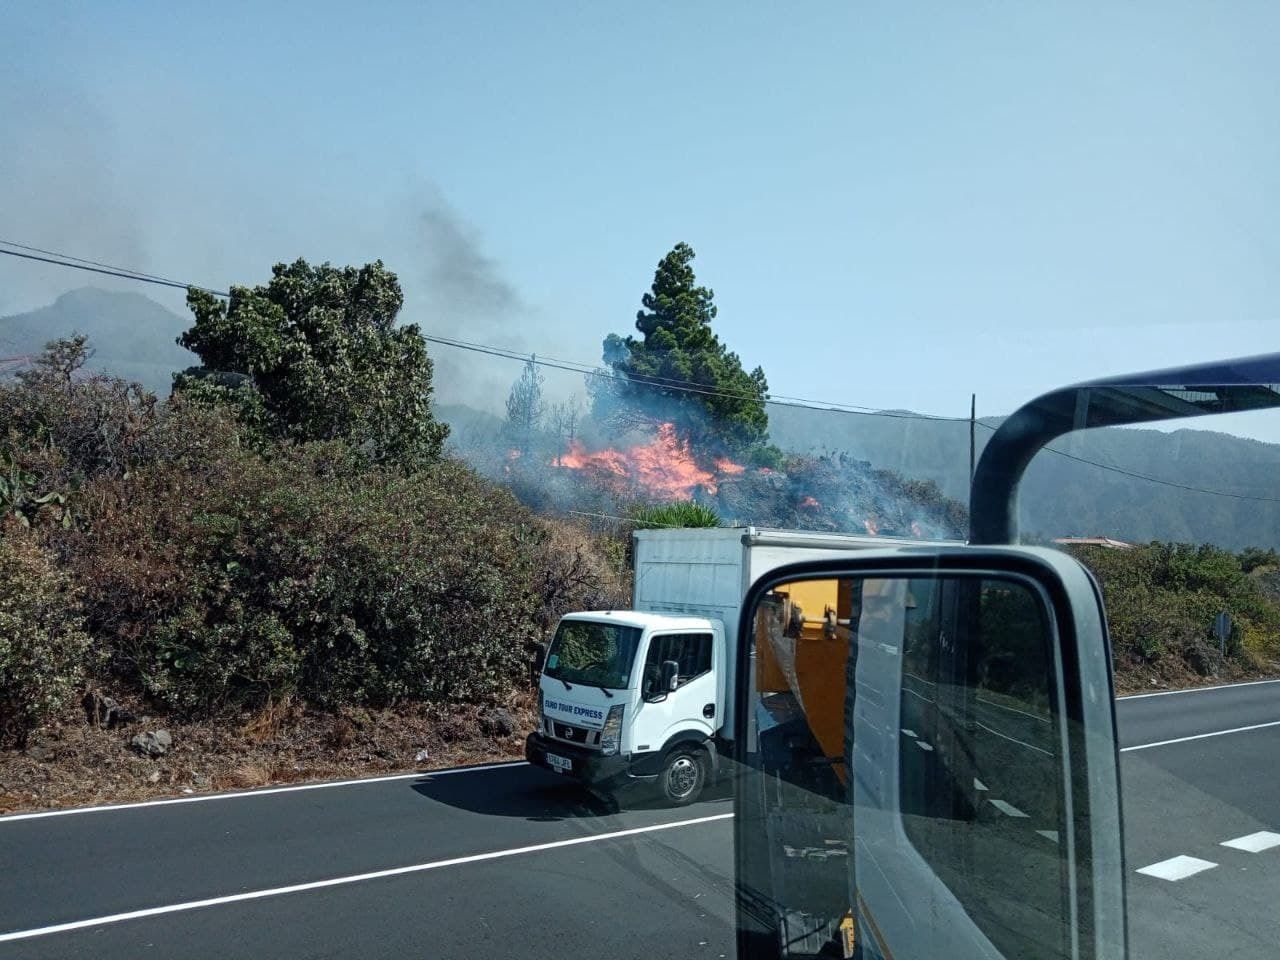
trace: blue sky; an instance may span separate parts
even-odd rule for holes
[[[976,391],[980,413],[1002,413],[1046,388],[1097,375],[1280,349],[1280,234],[1280,89],[1274,55],[1280,7],[1269,3],[837,3],[825,4],[317,3],[22,4],[8,10],[0,51],[0,235],[212,285],[262,280],[277,259],[384,260],[402,276],[410,315],[427,329],[592,362],[607,331],[627,332],[658,258],[678,240],[694,245],[700,279],[716,289],[721,334],[749,365],[763,364],[776,393],[961,415]],[[67,272],[0,262],[0,314],[37,305],[85,281]],[[517,368],[442,356],[442,392],[476,403],[504,393]],[[1236,431],[1280,441],[1280,414],[1218,423]]]

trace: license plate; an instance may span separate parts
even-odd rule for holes
[[[572,770],[572,761],[571,759],[548,753],[546,756],[547,763],[554,769],[564,773],[570,773]]]

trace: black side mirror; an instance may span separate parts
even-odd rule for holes
[[[544,665],[547,652],[547,646],[543,643],[535,643],[534,664],[535,669],[540,671]]]
[[[677,662],[668,660],[663,662],[661,668],[661,673],[660,692],[665,693],[674,692],[678,687],[678,678],[679,666]]]

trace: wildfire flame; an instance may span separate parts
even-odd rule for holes
[[[871,519],[865,519],[863,522],[867,534],[871,536],[879,536],[879,529],[877,524]]]
[[[717,493],[719,476],[740,474],[745,470],[743,466],[726,459],[716,460],[716,474],[698,465],[685,443],[679,438],[672,423],[662,423],[652,441],[623,450],[610,449],[588,452],[580,441],[572,441],[569,451],[554,459],[553,466],[576,470],[595,470],[616,476],[620,481],[629,481],[643,488],[654,498],[669,500],[690,500],[699,486],[712,494]]]
[[[809,508],[820,508],[821,504],[817,499],[811,496],[805,496],[798,506]]]

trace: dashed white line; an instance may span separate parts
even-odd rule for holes
[[[1197,858],[1184,855],[1181,855],[1138,869],[1137,873],[1168,881],[1175,882],[1216,867],[1216,863]]]
[[[907,736],[914,739],[918,736],[914,731],[907,728],[902,728],[902,733]]]
[[[1001,799],[992,798],[988,801],[1005,815],[1017,818],[1027,818],[1028,814]]]
[[[1037,830],[1036,833],[1055,843],[1059,843],[1059,838],[1058,831],[1046,830]]]
[[[934,749],[933,746],[924,741],[920,740],[915,741],[917,747],[927,752],[933,752]]]
[[[974,778],[973,783],[976,790],[983,791],[988,791],[988,788],[983,782],[976,778]]]
[[[1261,852],[1280,845],[1280,833],[1265,831],[1260,831],[1248,835],[1221,842],[1222,846],[1253,853]]]
[[[1273,721],[1264,723],[1245,726],[1149,743],[1130,746],[1120,748],[1120,752],[1127,752],[1193,741],[1197,740],[1273,727],[1280,726],[1280,721]]]
[[[726,813],[584,836],[533,845],[453,858],[353,875],[179,903],[0,934],[0,943],[15,941],[167,914],[352,884],[366,881],[417,873],[459,865],[500,859],[526,854],[730,819],[735,814]]]
[[[344,780],[317,782],[243,791],[202,794],[126,803],[70,808],[0,816],[0,825],[20,821],[92,813],[118,811],[181,804],[260,797],[285,793],[364,785],[463,773],[474,773],[528,765],[524,760],[504,763],[468,766]]]

